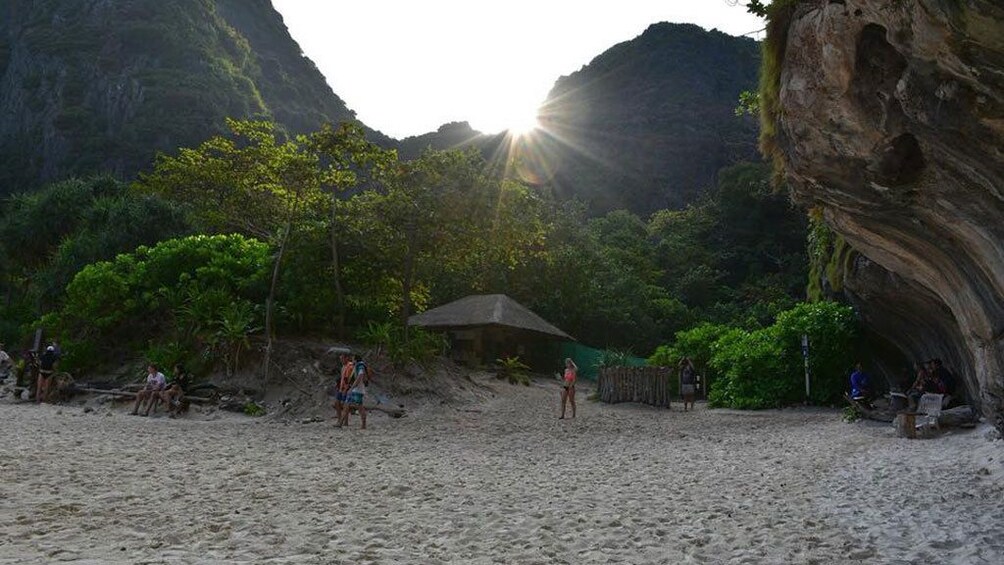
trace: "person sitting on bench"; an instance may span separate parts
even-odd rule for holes
[[[948,369],[944,367],[942,360],[939,357],[931,361],[932,371],[932,375],[941,385],[944,395],[951,396],[956,394],[955,385],[956,381],[953,375]]]
[[[917,377],[914,383],[907,393],[909,401],[909,406],[908,410],[912,412],[916,411],[920,399],[925,393],[938,394],[944,394],[944,385],[932,373],[930,364],[924,363],[919,363],[916,365],[917,371]]]
[[[156,399],[158,399],[161,391],[163,391],[166,385],[166,380],[164,374],[159,372],[154,364],[149,364],[147,370],[148,372],[145,385],[137,394],[131,415],[138,415],[138,412],[143,402],[147,402],[145,411],[143,416],[148,416],[151,409]]]
[[[166,388],[158,393],[160,398],[168,408],[169,417],[174,418],[183,411],[182,402],[185,392],[191,385],[192,378],[191,374],[186,372],[181,364],[177,364],[174,368],[170,382],[167,383]]]
[[[868,375],[863,370],[862,364],[859,362],[855,364],[855,369],[852,373],[850,378],[851,390],[851,399],[858,401],[868,401],[871,394],[870,379]]]

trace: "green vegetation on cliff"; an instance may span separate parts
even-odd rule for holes
[[[323,123],[353,119],[353,114],[333,92],[311,62],[303,57],[268,0],[203,0],[104,2],[97,0],[56,0],[25,5],[19,1],[0,9],[0,113],[8,117],[0,121],[0,194],[16,192],[71,175],[110,173],[125,180],[151,164],[155,153],[195,144],[220,131],[225,117],[271,119],[295,132],[317,129]]]

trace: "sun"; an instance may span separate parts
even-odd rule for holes
[[[538,105],[532,97],[515,95],[511,93],[507,95],[499,95],[490,100],[484,100],[483,104],[477,113],[481,119],[472,120],[472,127],[486,133],[496,133],[503,132],[512,137],[521,137],[539,128],[539,123],[537,118],[538,110]]]
[[[530,133],[537,129],[540,125],[537,116],[537,111],[535,107],[532,112],[516,114],[507,117],[506,121],[507,125],[506,129],[511,136],[522,136]]]

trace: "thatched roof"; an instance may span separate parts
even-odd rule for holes
[[[506,326],[545,334],[570,340],[574,339],[533,312],[509,297],[501,294],[491,295],[472,295],[413,316],[408,319],[408,325],[429,328],[452,328],[493,325]]]

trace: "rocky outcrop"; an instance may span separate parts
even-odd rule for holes
[[[846,290],[870,326],[914,360],[942,356],[964,377],[969,394],[999,426],[1004,416],[1004,6],[994,0],[808,0],[786,3],[786,25],[774,30],[774,45],[779,45],[778,106],[773,119],[775,146],[797,201],[821,209],[826,223],[862,255],[847,275]]]
[[[756,42],[688,24],[657,23],[636,38],[611,47],[580,70],[558,79],[540,110],[541,134],[536,151],[546,156],[547,169],[540,176],[550,179],[558,196],[575,196],[586,202],[592,211],[601,213],[621,207],[644,215],[667,207],[678,208],[692,201],[697,194],[714,185],[719,169],[737,162],[756,159],[756,123],[751,118],[737,118],[734,112],[740,92],[755,86],[760,53]]]
[[[425,149],[478,148],[488,160],[513,165],[524,181],[549,188],[558,199],[576,198],[584,202],[595,215],[622,208],[643,215],[668,207],[681,208],[715,184],[720,169],[744,160],[756,160],[756,120],[734,115],[739,93],[756,85],[759,50],[753,39],[736,37],[687,24],[657,23],[636,38],[611,47],[577,71],[559,78],[537,114],[542,127],[532,134],[520,137],[476,132],[465,122],[446,124],[437,131],[401,140],[399,148],[402,157],[413,158]]]
[[[338,98],[311,61],[304,57],[269,0],[11,0],[0,3],[0,195],[27,189],[68,176],[108,172],[125,179],[152,163],[155,153],[195,145],[225,129],[225,118],[270,118],[295,133],[315,129],[323,123],[354,119],[354,114]],[[391,144],[391,140],[371,131],[372,138]]]

